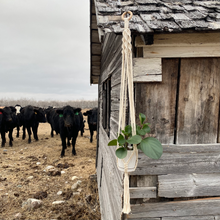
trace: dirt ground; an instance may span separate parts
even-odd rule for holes
[[[0,220],[24,219],[29,220],[33,219],[38,220],[56,220],[60,219],[65,220],[75,220],[79,219],[86,220],[96,220],[101,219],[100,215],[97,185],[95,174],[96,144],[96,131],[93,143],[90,143],[88,125],[86,121],[85,126],[85,132],[83,138],[79,135],[76,142],[76,156],[71,156],[71,147],[66,150],[64,158],[60,158],[61,148],[61,144],[60,135],[55,135],[52,139],[50,136],[50,125],[47,123],[40,123],[38,131],[39,141],[35,141],[32,134],[32,141],[29,145],[27,138],[22,141],[22,131],[19,138],[16,138],[15,128],[13,136],[13,147],[9,147],[8,137],[5,148],[0,148]],[[42,203],[40,207],[34,206],[28,206],[24,203],[30,198],[40,199]],[[60,204],[51,204],[56,201],[64,201]],[[74,184],[79,187],[73,189]],[[48,170],[48,166],[54,166]]]

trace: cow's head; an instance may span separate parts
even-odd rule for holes
[[[81,110],[81,108],[74,108],[70,106],[66,106],[62,109],[57,109],[56,111],[59,115],[60,118],[63,118],[64,122],[64,126],[67,127],[73,127],[75,124],[75,119],[76,115],[78,115]]]
[[[4,119],[4,121],[9,122],[9,123],[13,121],[12,118],[13,111],[14,112],[16,112],[16,109],[13,107],[5,107],[2,109],[0,109],[0,113],[3,115]]]
[[[34,112],[39,122],[43,123],[47,122],[46,121],[45,113],[43,109],[38,107],[34,107]]]
[[[88,116],[88,124],[95,125],[97,125],[97,108],[96,108],[89,110],[82,114],[85,116]]]

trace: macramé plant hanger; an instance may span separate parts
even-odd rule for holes
[[[120,101],[119,116],[118,135],[121,131],[121,128],[125,129],[126,112],[126,108],[127,92],[128,90],[128,98],[130,114],[130,119],[132,130],[132,136],[136,134],[135,111],[134,105],[133,88],[133,73],[132,56],[131,33],[129,27],[129,21],[133,16],[132,12],[129,11],[122,14],[122,20],[124,20],[124,27],[122,41],[122,63],[121,80]],[[133,144],[133,150],[127,152],[127,156],[123,159],[117,159],[117,165],[120,171],[124,171],[125,176],[124,177],[124,203],[123,212],[127,214],[131,212],[130,205],[129,180],[128,172],[133,172],[136,168],[138,160],[138,152],[137,145]],[[127,13],[131,16],[126,17]],[[119,146],[117,143],[117,149]]]

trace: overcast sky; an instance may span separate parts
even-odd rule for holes
[[[98,90],[97,85],[90,85],[90,59],[89,50],[90,40],[89,25],[89,0],[83,0],[77,1],[75,0],[0,0],[0,98],[16,99],[23,98],[32,98],[38,100],[92,100],[97,99]]]

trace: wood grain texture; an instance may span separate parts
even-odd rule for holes
[[[191,145],[163,145],[163,153],[162,157],[158,160],[154,160],[149,158],[144,154],[140,151],[139,152],[137,169],[130,175],[155,175],[178,174],[201,173],[207,174],[210,173],[220,173],[220,144],[209,144],[199,145],[193,144]]]
[[[162,62],[161,58],[133,58],[133,79],[134,83],[137,82],[157,82],[157,81],[161,82],[162,80],[162,67],[161,62]]]
[[[174,202],[152,203],[145,204],[139,205],[132,205],[131,208],[131,215],[127,217],[129,220],[129,217],[133,218],[156,217],[178,217],[193,216],[198,215],[196,216],[201,216],[220,215],[220,208],[219,210],[220,202],[220,198],[218,197],[217,197],[213,199],[203,199],[184,201]]]
[[[115,35],[114,33],[110,33],[105,36],[105,37],[102,49],[101,68],[101,83],[105,81],[110,75],[115,75],[113,74],[118,73],[121,68],[121,63],[122,61],[121,54],[122,36],[120,35]]]
[[[159,83],[137,83],[136,86],[136,97],[135,97],[137,117],[136,116],[136,121],[139,121],[138,117],[138,113],[142,113],[146,115],[148,124],[150,123],[151,132],[150,134],[157,137],[161,143],[166,144],[170,144],[174,143],[174,137],[175,115],[176,99],[178,68],[179,59],[162,59],[162,71],[163,81]]]
[[[216,220],[219,219],[214,216],[186,216],[184,217],[163,217],[162,220]]]
[[[158,180],[159,184],[158,189],[158,193],[159,197],[173,198],[186,197],[192,197],[213,196],[220,196],[220,175],[218,174],[198,174],[192,173],[194,174],[182,174],[184,175],[173,174],[158,176]]]
[[[196,58],[192,59],[182,59],[181,62],[180,76],[179,99],[178,108],[177,139],[177,143],[181,144],[182,143],[186,144],[191,143],[216,143],[217,141],[218,128],[219,108],[220,80],[220,58]]]
[[[219,44],[213,45],[193,46],[195,47],[189,46],[163,46],[165,47],[157,46],[152,46],[144,47],[143,50],[143,57],[146,58],[180,58],[199,57],[220,57],[220,42]]]
[[[115,148],[113,147],[108,147],[107,145],[109,141],[108,137],[106,133],[102,127],[102,125],[100,125],[99,132],[100,135],[99,140],[100,141],[99,148],[99,154],[102,155],[103,159],[102,182],[101,187],[98,184],[99,187],[100,203],[102,207],[102,219],[115,219],[120,220],[122,207],[122,203],[123,185],[122,180],[123,182],[123,174],[117,169],[116,158],[114,154]]]
[[[205,44],[212,45],[214,45],[219,44],[220,40],[220,33],[179,33],[177,34],[154,34],[154,45],[163,46],[201,46]],[[144,43],[140,36],[137,36],[135,40],[135,46],[138,47],[148,47]]]
[[[131,200],[133,198],[157,198],[156,187],[130,187],[130,196]]]

